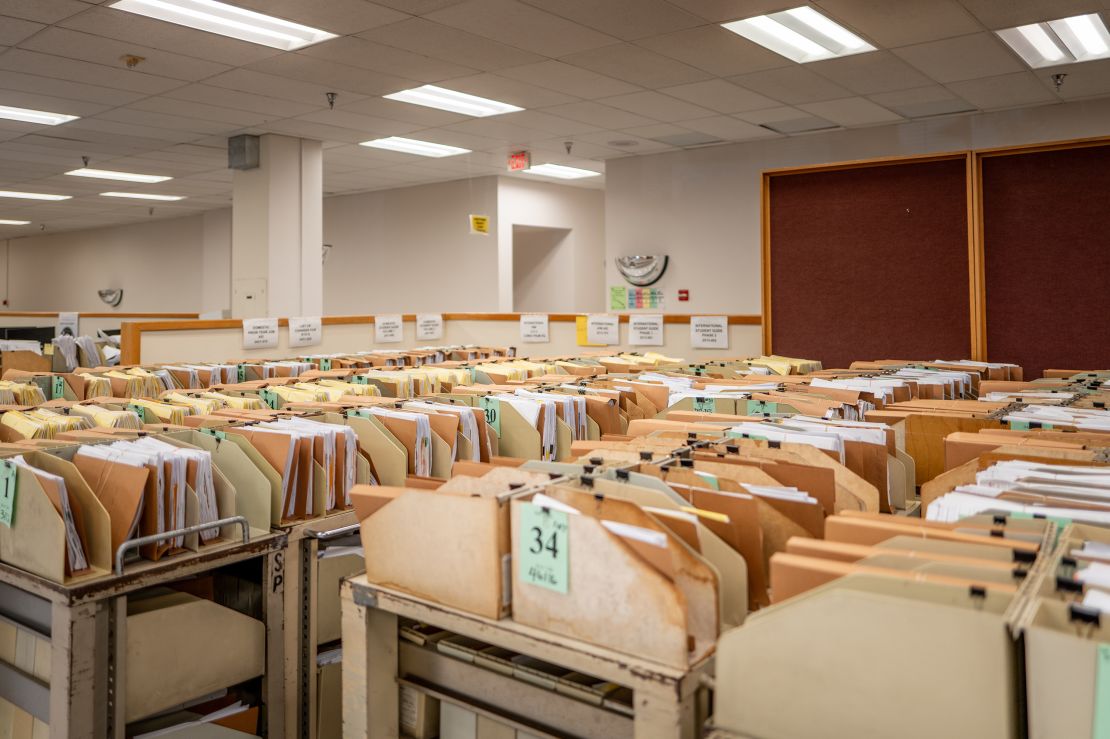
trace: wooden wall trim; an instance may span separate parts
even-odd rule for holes
[[[969,153],[966,149],[959,151],[912,155],[891,156],[860,160],[851,160],[796,167],[779,168],[764,170],[763,176],[779,176],[797,174],[807,174],[848,169],[853,169],[911,163],[922,163],[966,158]]]

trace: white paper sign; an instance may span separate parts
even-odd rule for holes
[[[619,317],[614,315],[587,315],[587,341],[593,344],[614,345],[619,343]]]
[[[310,346],[320,344],[322,340],[322,322],[320,317],[292,317],[288,319],[289,339],[289,347],[296,347]]]
[[[55,333],[55,337],[66,335],[70,335],[76,338],[79,334],[79,314],[75,312],[64,312],[58,314]]]
[[[691,316],[690,321],[690,339],[692,348],[715,349],[728,349],[728,339],[727,316]]]
[[[418,340],[437,340],[443,338],[444,328],[443,319],[441,314],[418,314],[416,318],[416,335]]]
[[[528,314],[520,316],[520,329],[521,341],[527,343],[545,343],[549,342],[549,322],[547,314]]]
[[[273,348],[278,346],[278,320],[274,318],[243,319],[243,349],[258,349]]]
[[[630,314],[629,319],[629,331],[628,344],[635,346],[662,346],[664,342],[663,337],[663,316],[659,314]]]
[[[375,325],[375,343],[400,343],[403,339],[402,315],[398,314],[391,314],[387,315],[378,315],[374,317]]]

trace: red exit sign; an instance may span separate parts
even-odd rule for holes
[[[519,151],[510,154],[508,160],[508,170],[512,172],[526,170],[530,168],[530,152],[526,151]]]

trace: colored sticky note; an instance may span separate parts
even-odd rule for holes
[[[243,362],[237,365],[237,374],[238,382],[246,382],[246,366]]]
[[[5,461],[0,464],[0,523],[10,528],[13,524],[17,483],[17,468],[13,463]]]
[[[261,389],[259,395],[262,400],[270,409],[274,410],[278,409],[279,400],[277,395],[273,390],[267,389]]]
[[[610,297],[609,304],[609,310],[626,310],[628,307],[628,289],[622,286],[611,286],[609,290]]]
[[[481,396],[479,399],[479,405],[485,413],[486,421],[493,429],[495,434],[499,437],[501,436],[501,413],[500,400],[486,396]]]
[[[320,358],[320,371],[330,371],[332,368],[332,360],[329,358]]]
[[[524,583],[549,589],[564,594],[568,593],[569,577],[569,525],[567,513],[543,508],[531,503],[525,503],[520,506],[519,537],[517,556],[519,579]]]

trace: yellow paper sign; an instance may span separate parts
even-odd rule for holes
[[[487,215],[469,214],[470,234],[489,235],[489,219]]]

